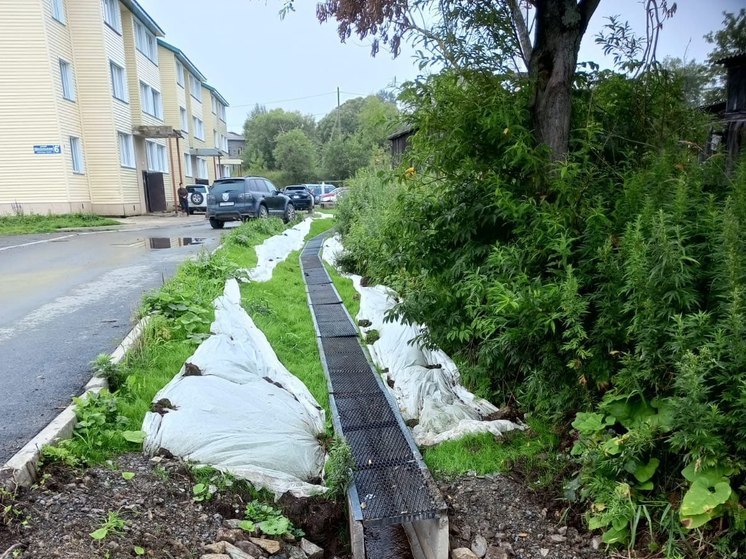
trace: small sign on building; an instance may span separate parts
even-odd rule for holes
[[[34,154],[58,154],[62,153],[61,146],[62,145],[55,144],[51,145],[33,145]]]

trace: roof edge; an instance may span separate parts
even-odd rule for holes
[[[227,107],[230,106],[226,99],[220,94],[216,88],[212,86],[205,82],[204,83],[203,81],[202,86],[210,91],[223,105]]]
[[[179,48],[172,45],[161,38],[157,39],[159,45],[174,53],[179,61],[193,74],[202,82],[207,79],[196,66]]]
[[[147,12],[140,6],[136,0],[121,0],[122,3],[157,37],[161,37],[165,36],[165,32],[163,30]]]

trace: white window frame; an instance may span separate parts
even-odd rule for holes
[[[102,0],[103,19],[106,24],[121,35],[122,31],[121,20],[121,15],[119,5],[119,0]]]
[[[69,136],[73,174],[85,174],[85,169],[82,142],[79,137]]]
[[[181,130],[188,133],[189,129],[188,116],[187,110],[183,107],[179,107],[180,113],[180,120]]]
[[[183,88],[185,84],[185,70],[183,65],[180,61],[176,60],[176,62],[177,84]]]
[[[65,7],[64,0],[51,0],[52,16],[55,20],[64,25],[66,22]]]
[[[195,116],[191,117],[193,118],[194,137],[200,140],[204,141],[204,124],[202,120]]]
[[[188,153],[184,153],[184,168],[185,176],[192,177],[193,177],[192,160],[192,156]]]
[[[118,132],[118,139],[120,154],[120,163],[122,167],[134,169],[136,168],[136,166],[133,135],[122,132]]]
[[[201,82],[192,75],[190,75],[190,92],[192,96],[196,99],[201,102],[202,88]]]
[[[126,103],[129,101],[125,69],[121,66],[110,60],[110,70],[112,85],[112,93],[114,98]]]
[[[218,115],[219,119],[223,122],[226,122],[226,107],[223,103],[218,103]]]
[[[63,59],[59,59],[60,75],[62,90],[62,95],[64,99],[71,101],[75,101],[76,98],[75,93],[75,83],[72,65],[71,63]]]
[[[147,166],[149,171],[168,173],[169,171],[168,166],[167,155],[165,146],[150,140],[146,140],[146,144]]]
[[[220,136],[217,130],[213,130],[213,147],[219,148],[220,146],[219,142]]]
[[[155,64],[158,65],[157,47],[157,43],[154,35],[139,21],[135,19],[135,42],[137,50],[139,51]]]
[[[196,178],[203,179],[208,179],[208,171],[207,160],[203,158],[197,157],[197,165]]]
[[[148,84],[141,81],[140,84],[140,89],[142,108],[143,112],[162,121],[163,115],[162,96],[160,92]]]

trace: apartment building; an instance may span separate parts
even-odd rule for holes
[[[193,155],[194,149],[219,149],[214,136],[205,134],[203,76],[179,49],[162,47],[163,31],[135,0],[30,0],[21,6],[16,2],[0,2],[0,71],[4,77],[0,106],[0,214],[92,212],[104,215],[133,215],[173,208],[177,183],[199,178],[210,181],[211,158]],[[209,120],[210,131],[219,129]]]

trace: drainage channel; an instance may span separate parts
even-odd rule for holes
[[[328,382],[332,419],[335,429],[350,445],[355,464],[348,500],[352,549],[356,559],[383,559],[412,557],[416,559],[446,559],[448,555],[448,523],[446,506],[400,414],[395,401],[366,355],[358,339],[358,331],[332,283],[320,257],[326,233],[308,241],[301,254],[301,266],[306,283],[308,299],[314,321],[322,363]]]

